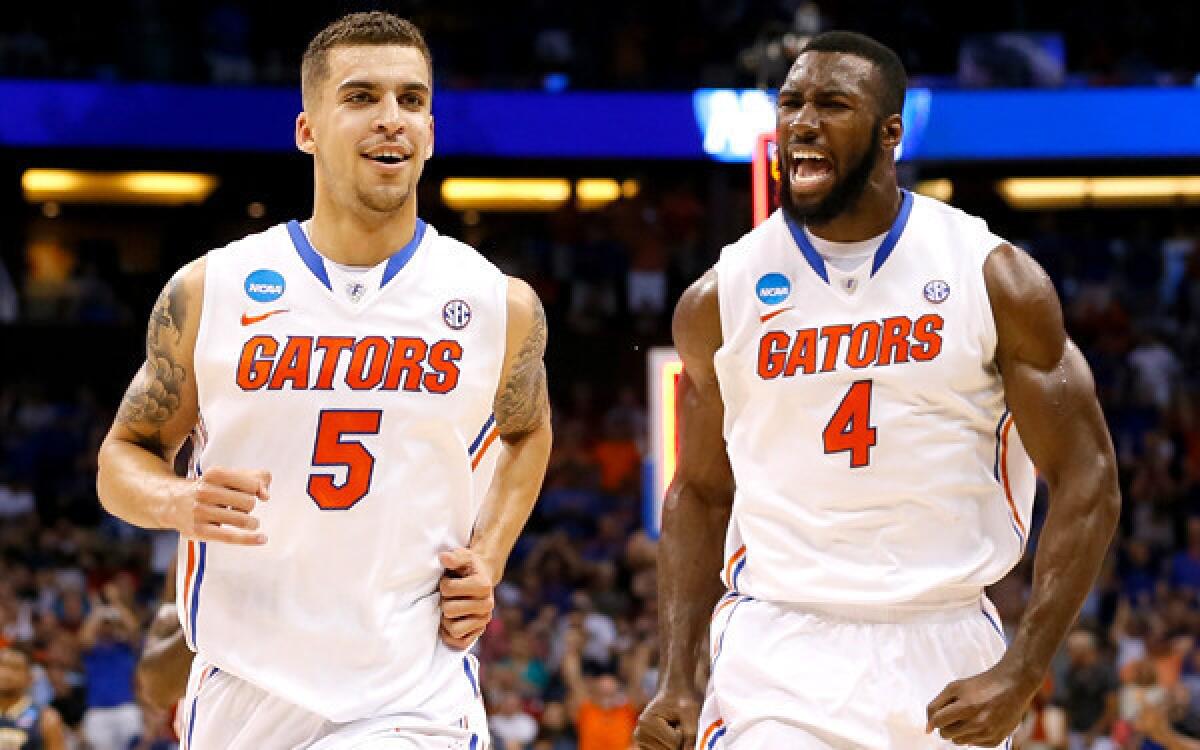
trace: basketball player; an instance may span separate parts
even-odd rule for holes
[[[309,43],[302,65],[304,111],[296,119],[296,146],[314,158],[315,195],[312,219],[274,227],[213,251],[182,269],[165,288],[150,318],[146,362],[131,384],[101,452],[98,491],[107,510],[141,527],[178,529],[182,537],[177,600],[187,642],[196,654],[181,712],[184,748],[482,748],[487,744],[475,658],[463,652],[491,617],[492,589],[538,492],[548,458],[550,433],[543,353],[547,333],[540,303],[527,284],[506,277],[471,248],[442,235],[417,217],[417,182],[433,150],[432,79],[429,51],[415,26],[378,11],[346,16],[325,28]],[[189,431],[196,433],[190,480],[173,477],[170,461]]]
[[[48,706],[43,707],[33,704],[29,691],[32,684],[32,675],[29,657],[25,652],[11,646],[0,649],[0,750],[66,750],[64,724],[56,709]]]
[[[991,747],[1007,743],[1096,575],[1118,515],[1119,502],[1112,449],[1085,360],[1067,337],[1051,281],[1028,256],[989,232],[984,222],[933,200],[898,189],[893,154],[901,139],[905,74],[896,54],[860,34],[830,33],[815,37],[795,62],[779,93],[777,116],[783,208],[724,252],[716,266],[684,293],[675,312],[674,338],[682,359],[680,460],[665,506],[658,576],[662,593],[663,679],[638,728],[639,748],[712,750]],[[1027,542],[1036,465],[1050,486],[1051,506],[1038,546],[1030,604],[1007,650],[995,611],[982,592],[1016,564]],[[709,624],[709,683],[702,707],[694,681]]]
[[[164,580],[162,598],[157,611],[147,631],[146,638],[137,665],[137,677],[140,690],[138,694],[153,707],[163,711],[169,711],[181,700],[185,692],[194,655],[188,646],[179,614],[175,582],[177,562],[173,557]]]

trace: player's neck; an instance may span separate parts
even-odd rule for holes
[[[334,262],[350,266],[373,266],[385,260],[407,244],[414,236],[417,218],[415,200],[411,200],[397,213],[379,217],[373,215],[367,216],[328,206],[316,205],[312,218],[306,225],[310,243],[325,257]]]
[[[847,243],[865,241],[888,231],[898,215],[902,202],[902,195],[894,179],[877,181],[872,180],[855,203],[836,217],[822,224],[806,223],[808,230],[818,237],[827,241]]]

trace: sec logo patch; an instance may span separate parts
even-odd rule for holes
[[[461,330],[469,324],[472,315],[470,306],[463,300],[455,299],[446,303],[441,314],[446,325],[452,329],[457,330]]]
[[[950,288],[947,282],[940,280],[931,280],[924,286],[924,297],[930,302],[934,304],[939,304],[945,301],[950,294]]]

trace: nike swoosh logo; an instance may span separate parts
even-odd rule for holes
[[[241,317],[241,324],[244,326],[252,325],[260,322],[274,315],[290,311],[287,309],[281,309],[279,310],[269,311],[260,315],[251,316],[243,313]]]
[[[764,323],[783,313],[790,310],[794,309],[794,306],[787,306],[789,307],[782,308],[761,316],[760,320]]]

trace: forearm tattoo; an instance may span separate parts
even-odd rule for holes
[[[117,420],[140,437],[139,443],[148,449],[160,454],[164,451],[162,428],[177,412],[181,404],[181,391],[188,374],[178,361],[178,347],[182,339],[187,304],[186,293],[180,280],[176,278],[172,280],[159,296],[150,318],[146,339],[146,362],[127,390],[117,415]]]
[[[548,406],[546,373],[543,359],[547,340],[547,327],[544,311],[539,300],[535,307],[533,324],[512,365],[506,382],[495,402],[495,415],[500,435],[513,436],[530,432],[544,419]]]

